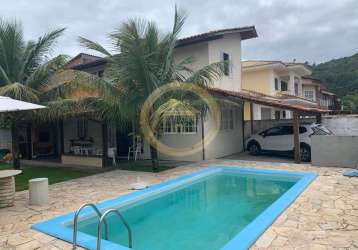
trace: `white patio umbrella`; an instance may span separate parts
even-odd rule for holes
[[[16,100],[8,97],[0,96],[0,113],[11,113],[19,111],[33,110],[47,108],[44,106],[35,104],[27,102]],[[13,143],[13,151],[12,149],[13,155],[13,163],[15,168],[20,168],[20,163],[18,155],[18,144],[15,148]],[[12,126],[11,132],[13,138],[16,137],[17,132],[16,126]]]
[[[2,96],[0,96],[0,113],[7,112],[11,112],[28,110],[32,110],[46,108],[45,106],[35,104],[27,102],[16,100],[8,97]]]

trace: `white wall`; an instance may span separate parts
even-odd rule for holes
[[[209,64],[208,45],[208,43],[197,43],[199,44],[195,44],[188,46],[176,48],[174,51],[174,58],[176,63],[180,63],[181,61],[190,57],[194,58],[194,62],[189,67],[193,70],[197,70],[203,67],[204,66]]]
[[[242,114],[243,110],[241,105],[241,107],[235,105],[234,120],[234,130],[220,130],[216,137],[212,142],[206,149],[206,159],[213,159],[222,157],[234,154],[243,151],[243,134],[242,125],[243,123],[242,118]]]
[[[312,165],[321,166],[346,167],[354,168],[358,166],[358,136],[313,136],[311,141],[312,145]]]
[[[225,53],[229,54],[231,62],[231,71],[229,76],[223,76],[223,78],[219,80],[214,83],[214,87],[220,88],[228,90],[237,91],[241,90],[241,39],[239,34],[230,34],[226,35],[222,38],[207,42],[203,42],[195,44],[182,47],[176,48],[174,52],[175,61],[179,62],[184,59],[190,57],[194,57],[195,61],[191,66],[192,69],[195,70],[199,69],[209,64],[218,62],[222,61],[222,55],[225,51]]]
[[[334,115],[332,116],[324,116],[322,121],[324,125],[328,127],[335,135],[353,135],[358,136],[358,115]]]
[[[218,62],[222,60],[222,53],[224,52],[229,54],[231,62],[231,71],[229,76],[225,76],[214,84],[215,87],[233,91],[241,91],[241,38],[239,34],[230,34],[224,36],[224,38],[211,41],[208,43],[209,47],[209,63],[213,63]]]
[[[205,160],[212,159],[222,157],[243,151],[243,142],[242,119],[242,106],[233,105],[234,113],[234,130],[220,130],[216,136],[213,140],[205,149]],[[171,147],[187,147],[201,141],[201,123],[199,118],[198,127],[198,132],[195,134],[173,134],[165,135],[160,138],[160,141]],[[159,152],[159,158],[162,160],[169,160],[192,161],[198,161],[202,160],[202,149],[198,152],[184,157],[176,157],[165,155]],[[212,125],[212,120],[209,116],[205,118],[204,125],[204,135],[207,135]],[[142,156],[143,159],[149,159],[150,157],[149,145],[146,141],[144,151],[144,153]]]

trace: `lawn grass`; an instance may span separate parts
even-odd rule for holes
[[[89,172],[84,170],[80,170],[68,168],[51,167],[37,166],[22,166],[22,174],[16,176],[15,179],[16,185],[16,191],[28,190],[28,182],[30,179],[43,177],[48,178],[50,184],[52,184],[69,180],[87,176],[95,174],[95,172],[91,171]],[[0,170],[6,169],[10,169],[12,168],[10,164],[0,163]]]
[[[30,166],[22,165],[22,174],[15,176],[16,187],[16,191],[28,190],[28,181],[31,179],[44,177],[49,179],[49,184],[52,184],[95,174],[97,173],[93,171],[80,170],[76,169],[55,167],[37,166]],[[127,164],[120,164],[120,169],[124,170],[144,172],[153,172],[151,164],[135,163],[131,163]],[[12,169],[12,165],[5,163],[0,163],[0,170]],[[157,172],[159,172],[174,168],[173,166],[160,165]]]

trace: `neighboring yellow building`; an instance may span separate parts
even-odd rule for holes
[[[312,73],[310,69],[307,65],[299,63],[287,63],[280,61],[265,61],[251,60],[242,62],[242,91],[251,91],[272,96],[279,96],[283,94],[288,95],[293,95],[299,97],[303,97],[302,86],[302,77]],[[253,116],[254,120],[277,119],[287,119],[292,118],[291,112],[257,104],[253,104]],[[250,104],[245,101],[244,112],[244,120],[250,120]]]

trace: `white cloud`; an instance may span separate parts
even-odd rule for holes
[[[133,17],[147,18],[156,21],[161,29],[169,30],[172,24],[174,8],[175,4],[187,10],[189,16],[183,31],[182,36],[190,35],[215,29],[251,25],[255,25],[260,38],[244,41],[243,46],[243,58],[290,60],[294,58],[301,61],[319,62],[333,58],[350,55],[358,52],[358,0],[338,0],[334,1],[318,0],[289,0],[262,0],[258,1],[246,0],[213,0],[209,1],[189,0],[154,0],[150,1],[140,0],[125,1],[111,0],[100,0],[96,1],[80,0],[45,1],[41,0],[1,0],[0,17],[11,19],[15,18],[23,23],[26,39],[35,39],[46,31],[60,27],[67,27],[66,33],[59,42],[56,53],[65,53],[73,55],[83,51],[77,41],[79,35],[95,40],[101,43],[108,43],[105,36],[122,22]]]

